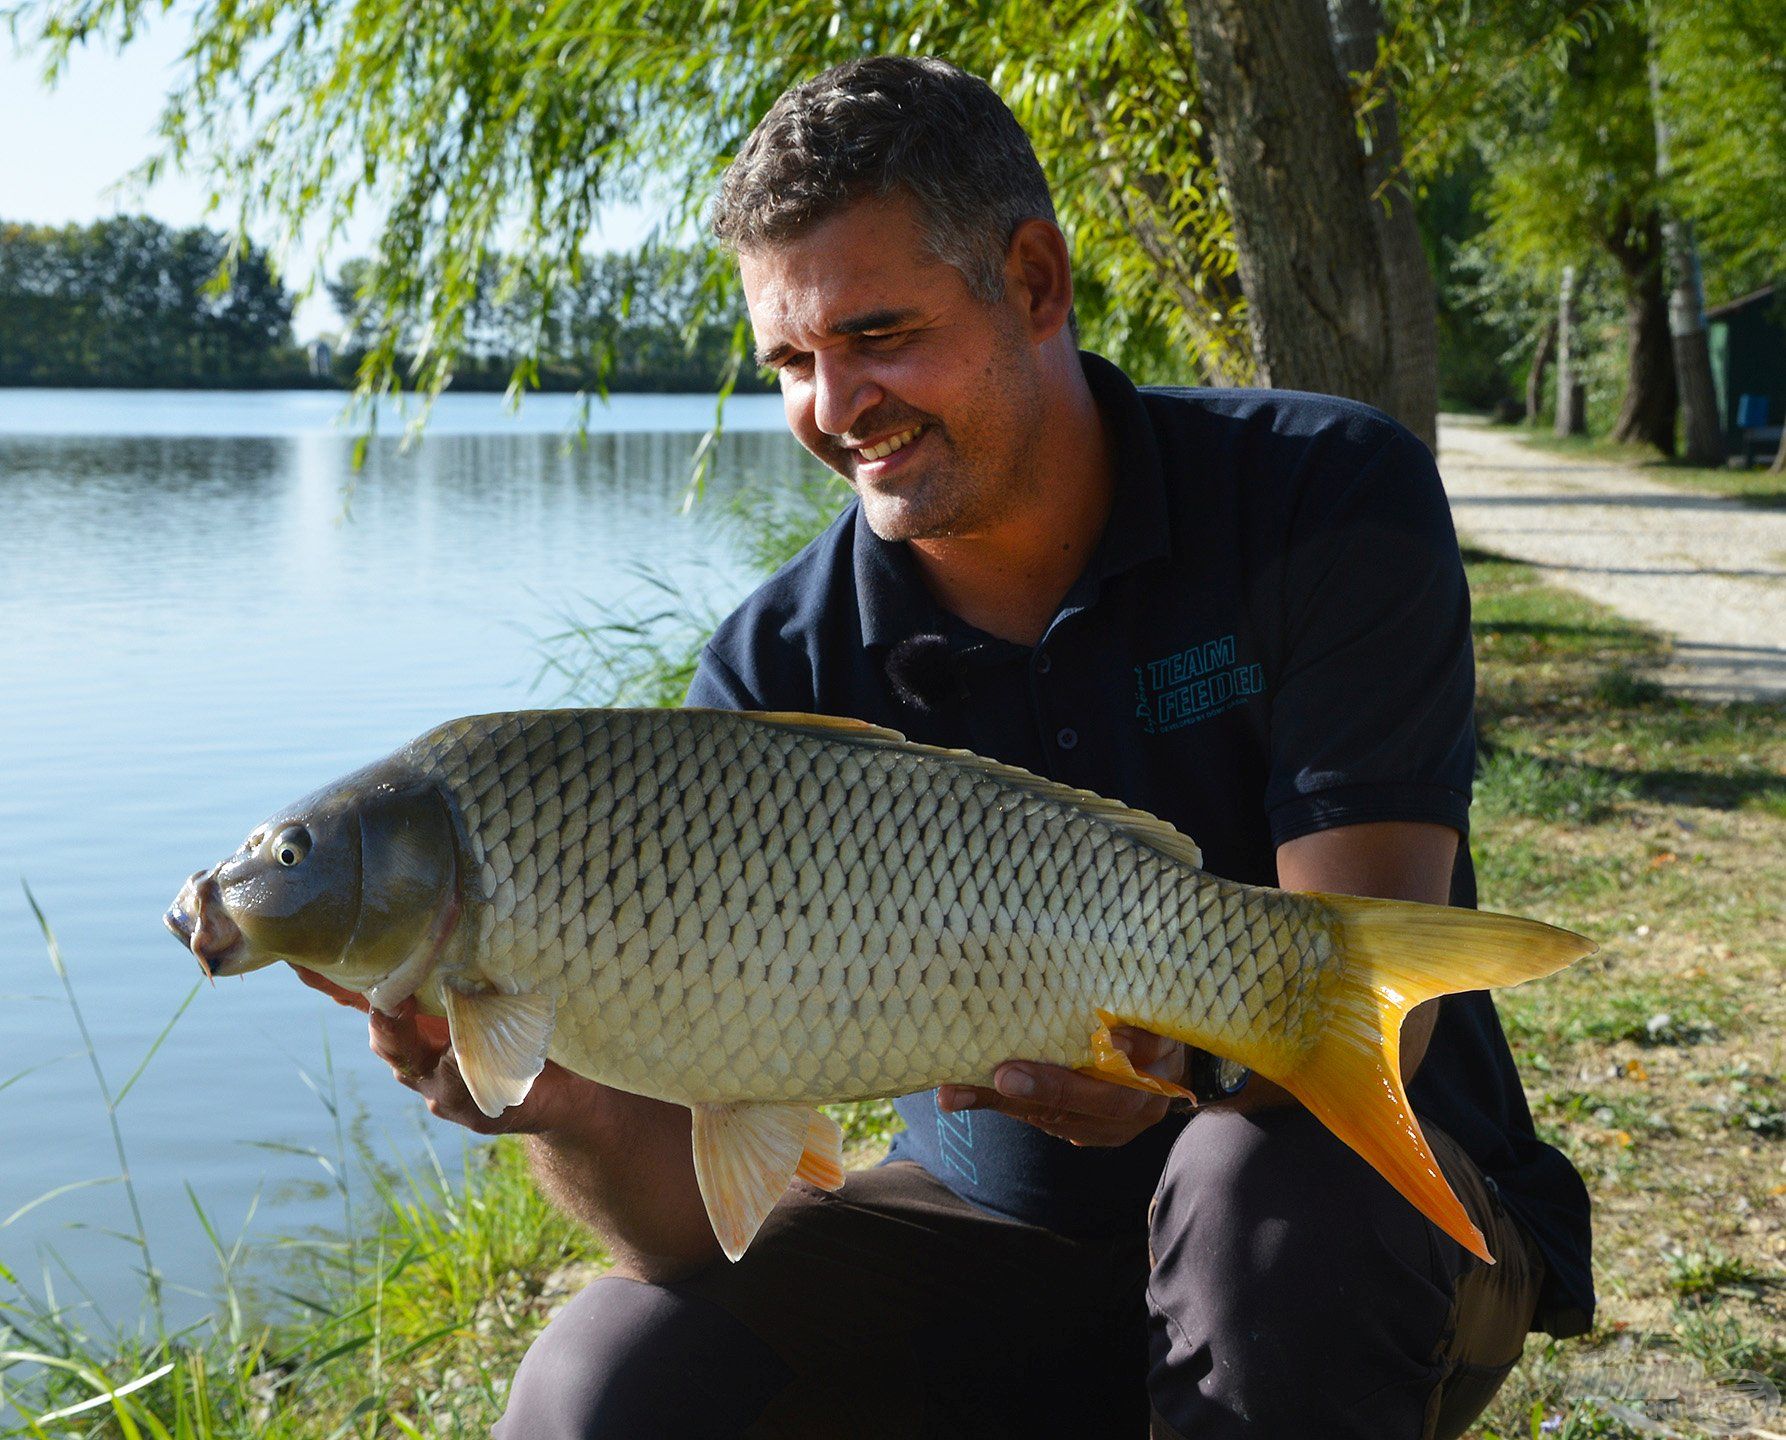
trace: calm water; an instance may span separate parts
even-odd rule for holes
[[[51,1188],[115,1176],[118,1168],[97,1087],[18,881],[26,878],[56,929],[102,1063],[114,1088],[127,1078],[198,978],[159,917],[186,873],[229,852],[262,814],[454,715],[559,701],[563,682],[540,673],[540,639],[609,605],[644,616],[665,603],[639,576],[642,567],[723,610],[753,579],[721,514],[739,488],[783,485],[809,464],[785,432],[775,396],[733,400],[707,500],[679,515],[692,450],[714,409],[707,397],[621,397],[592,412],[586,445],[566,445],[576,409],[567,397],[535,397],[513,418],[495,397],[445,396],[418,447],[378,440],[345,508],[352,441],[332,424],[340,399],[331,395],[0,391],[0,1087],[0,1222]],[[312,1086],[327,1088],[325,1046],[344,1102],[363,1107],[376,1149],[415,1160],[426,1127],[448,1151],[458,1143],[365,1053],[364,1021],[304,990],[283,969],[223,982],[201,991],[123,1104],[119,1116],[159,1268],[197,1294],[173,1297],[175,1315],[203,1314],[216,1269],[184,1188],[189,1183],[228,1241],[261,1194],[248,1234],[269,1240],[340,1220],[340,1199],[313,1193],[326,1171],[303,1150],[335,1155],[334,1123]],[[59,1299],[73,1298],[72,1273],[113,1318],[134,1319],[140,1290],[135,1249],[103,1232],[131,1228],[124,1193],[116,1184],[73,1189],[0,1226],[0,1261],[40,1288],[47,1267]]]

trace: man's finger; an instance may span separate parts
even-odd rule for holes
[[[418,1024],[413,1001],[407,1001],[395,1012],[388,1015],[375,1010],[370,1013],[369,1040],[371,1050],[394,1069],[399,1078],[409,1084],[434,1072],[447,1046],[423,1034]]]
[[[316,972],[299,966],[293,966],[296,975],[303,984],[332,998],[339,1004],[364,1011],[369,1009],[369,1003],[364,995],[358,994],[338,985]]]
[[[1059,1067],[1029,1063],[1008,1063],[998,1068],[994,1078],[997,1094],[1026,1110],[1043,1114],[1070,1114],[1110,1120],[1130,1120],[1145,1111],[1153,1097],[1146,1093]]]

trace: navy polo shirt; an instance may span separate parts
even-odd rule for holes
[[[1117,446],[1114,502],[1100,543],[1033,649],[985,634],[937,606],[904,545],[878,540],[854,505],[722,623],[702,654],[689,705],[852,715],[926,743],[966,748],[1117,799],[1165,818],[1200,843],[1209,872],[1244,883],[1275,885],[1277,846],[1327,827],[1390,819],[1439,823],[1466,834],[1474,756],[1472,659],[1467,589],[1447,503],[1428,448],[1381,413],[1351,401],[1288,392],[1136,388],[1110,363],[1087,353],[1084,371]],[[1456,1138],[1541,1246],[1550,1268],[1539,1323],[1559,1336],[1586,1330],[1593,1310],[1587,1192],[1568,1160],[1538,1139],[1491,999],[1482,992],[1446,998],[1411,1094],[1416,1110]],[[1145,1225],[1147,1205],[1181,1122],[1167,1119],[1122,1148],[1078,1148],[995,1112],[942,1113],[931,1091],[895,1102],[905,1124],[893,1157],[916,1160],[967,1200],[990,1211],[1071,1235],[1102,1236]],[[1475,904],[1467,846],[1460,845],[1452,903]]]

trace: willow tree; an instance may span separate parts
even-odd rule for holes
[[[543,331],[555,291],[577,279],[590,226],[607,202],[646,199],[661,207],[665,236],[691,229],[721,167],[782,88],[842,59],[873,52],[939,53],[992,80],[1031,132],[1076,251],[1094,337],[1118,358],[1217,383],[1262,383],[1339,391],[1383,405],[1428,438],[1434,429],[1431,309],[1397,315],[1411,264],[1431,289],[1395,163],[1393,42],[1414,36],[1429,65],[1470,26],[1413,19],[1526,7],[1526,0],[1406,0],[1386,32],[1375,0],[1334,0],[1342,31],[1335,42],[1326,0],[1127,0],[1038,5],[1026,0],[882,0],[854,6],[828,0],[195,0],[187,72],[167,107],[165,159],[204,171],[242,228],[288,244],[310,226],[336,231],[359,204],[384,215],[364,298],[377,327],[360,376],[367,390],[440,387],[464,344],[489,256],[503,253],[505,302],[531,303]],[[72,46],[98,36],[126,44],[151,6],[139,0],[27,0],[24,20],[54,67]],[[715,258],[704,280],[715,307],[732,302],[730,267]],[[407,335],[418,358],[406,376],[396,360]]]

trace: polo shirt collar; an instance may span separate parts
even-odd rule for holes
[[[1169,520],[1163,470],[1151,420],[1140,394],[1119,368],[1091,352],[1079,352],[1088,384],[1116,440],[1115,483],[1111,513],[1086,568],[1063,604],[1083,609],[1108,579],[1170,553]],[[960,622],[941,609],[926,587],[905,542],[883,542],[869,527],[858,504],[854,513],[853,564],[863,647],[889,646],[919,632],[948,632],[962,628]]]

